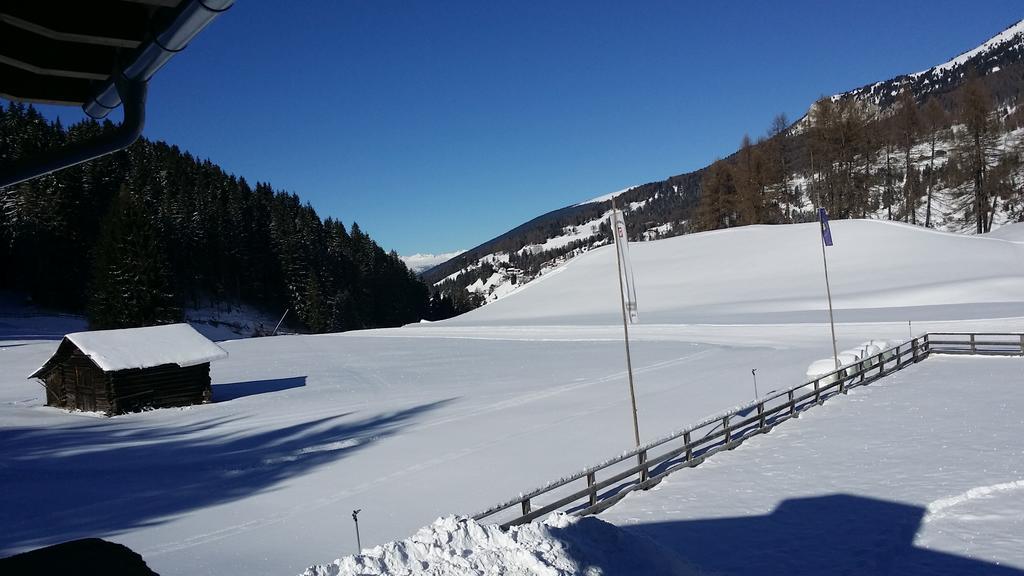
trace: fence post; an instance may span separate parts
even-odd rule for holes
[[[531,510],[531,506],[530,499],[526,497],[521,503],[522,512],[523,516],[530,514]]]
[[[646,461],[647,451],[643,450],[638,453],[638,462],[641,467],[640,474],[640,482],[645,482],[648,478],[648,469],[646,465]]]
[[[692,447],[690,443],[691,438],[690,436],[690,432],[686,431],[683,435],[684,443],[686,450],[686,460],[691,461],[693,456],[692,451]]]
[[[597,501],[597,492],[594,486],[596,483],[595,472],[588,473],[586,478],[589,491],[589,505],[592,507],[596,505]]]
[[[820,392],[819,385],[820,379],[815,379],[813,382],[814,386],[815,396],[815,402],[818,403],[820,402]]]
[[[973,334],[970,334],[970,349],[972,354],[976,354],[977,351],[976,344],[975,334],[971,333]]]
[[[789,406],[790,410],[789,411],[791,417],[795,417],[795,405],[794,392],[791,388],[788,393]]]
[[[763,429],[765,428],[764,404],[763,401],[757,405],[757,409],[759,416],[759,420],[760,428]]]
[[[725,431],[725,444],[728,444],[731,440],[731,430],[729,426],[729,419],[730,419],[729,415],[725,415],[723,419],[723,427]]]
[[[1020,336],[1020,342],[1021,354],[1024,355],[1024,334],[1023,332]]]

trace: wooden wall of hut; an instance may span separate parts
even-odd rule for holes
[[[129,412],[151,407],[158,408],[184,406],[208,402],[212,396],[212,391],[209,371],[210,363],[182,368],[172,364],[143,369],[132,369],[108,373],[114,401],[113,413]]]
[[[59,364],[46,378],[47,390],[47,404],[84,411],[98,411],[108,413],[113,413],[108,379],[106,374],[95,365],[91,359],[75,347],[71,346],[66,358],[61,360]]]
[[[212,394],[209,363],[182,368],[173,364],[141,369],[132,369],[103,373],[90,358],[71,345],[65,356],[45,378],[47,404],[74,410],[102,412],[111,415],[151,408],[176,407],[203,403],[211,400]]]

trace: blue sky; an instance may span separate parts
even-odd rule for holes
[[[525,0],[518,1],[240,0],[152,80],[146,137],[168,141],[253,182],[263,180],[306,199],[323,215],[357,222],[383,246],[406,254],[470,248],[542,213],[615,190],[696,169],[734,151],[744,134],[761,135],[778,112],[796,120],[817,97],[935,65],[971,48],[1024,17],[1024,6],[1017,0],[714,2],[654,1],[632,2]],[[77,108],[60,112],[65,121],[81,117]]]

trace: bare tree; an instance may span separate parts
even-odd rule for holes
[[[967,222],[973,221],[976,233],[984,233],[990,231],[991,223],[992,200],[987,184],[988,172],[995,160],[996,138],[997,130],[992,111],[992,101],[987,89],[981,80],[976,77],[967,82],[962,92],[960,106],[960,121],[964,127],[957,144],[957,153],[960,169],[958,181],[961,192],[963,215]]]
[[[736,192],[732,170],[724,160],[716,160],[707,170],[702,179],[700,200],[696,212],[696,227],[700,230],[711,230],[736,226],[738,222],[736,203]]]
[[[920,127],[920,120],[917,106],[912,94],[908,88],[904,87],[898,96],[896,112],[894,118],[894,131],[904,156],[903,208],[903,220],[916,224],[916,212],[918,199],[915,195],[919,192],[911,184],[911,151],[916,142]]]
[[[925,227],[932,227],[932,204],[936,175],[935,162],[937,142],[948,122],[948,116],[945,110],[935,98],[929,98],[924,107],[922,123],[928,138],[930,147],[928,175],[926,181],[926,192]]]

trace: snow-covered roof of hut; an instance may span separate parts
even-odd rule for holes
[[[108,372],[129,369],[140,369],[169,364],[175,364],[181,367],[198,365],[227,357],[227,352],[203,336],[187,323],[173,324],[139,328],[79,332],[66,335],[55,355],[29,377],[36,377],[48,370],[59,355],[66,342],[70,342],[93,361],[102,370]]]

